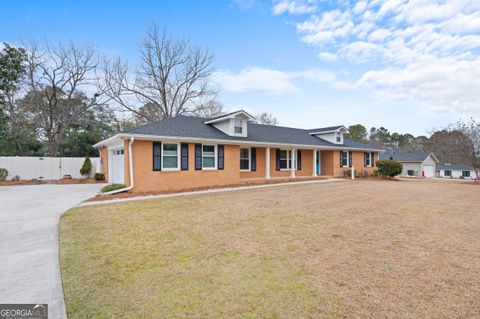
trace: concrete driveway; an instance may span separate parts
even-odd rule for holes
[[[59,266],[58,247],[58,223],[60,215],[83,200],[93,196],[105,184],[81,184],[79,185],[45,185],[0,187],[0,303],[47,303],[49,307],[49,318],[66,318]]]

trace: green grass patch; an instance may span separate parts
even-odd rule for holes
[[[181,318],[185,317],[208,318],[234,317],[239,318],[272,318],[315,317],[319,310],[319,306],[335,302],[323,295],[307,280],[308,271],[289,261],[288,255],[281,256],[252,254],[223,245],[222,241],[217,241],[217,236],[228,236],[229,227],[224,228],[218,227],[218,216],[210,215],[203,219],[199,215],[181,211],[186,207],[169,201],[158,206],[146,203],[74,209],[61,217],[61,261],[66,304],[69,318],[121,318]],[[242,220],[241,227],[248,227],[258,232],[258,218],[247,218]],[[250,224],[251,219],[257,223]]]

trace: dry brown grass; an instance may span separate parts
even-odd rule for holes
[[[398,182],[363,181],[300,185],[108,205],[75,209],[62,217],[60,230],[61,262],[68,318],[133,318],[226,317],[255,318],[480,318],[480,187],[469,184],[402,180]]]

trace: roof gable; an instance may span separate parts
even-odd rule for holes
[[[247,112],[243,110],[240,110],[225,114],[212,118],[206,119],[203,124],[210,124],[219,122],[234,118],[240,116],[244,117],[246,119],[251,121],[255,121],[255,117],[254,117]]]
[[[350,132],[348,130],[345,126],[341,125],[337,126],[326,127],[313,129],[306,130],[310,133],[309,134],[313,135],[329,133],[334,132],[341,132],[346,133]]]

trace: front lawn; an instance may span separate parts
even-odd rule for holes
[[[62,216],[60,227],[60,255],[65,298],[69,318],[180,318],[185,317],[208,318],[232,317],[239,318],[454,318],[476,317],[480,312],[480,187],[471,184],[401,180],[388,182],[376,181],[355,181],[288,186],[195,196],[77,208]]]

